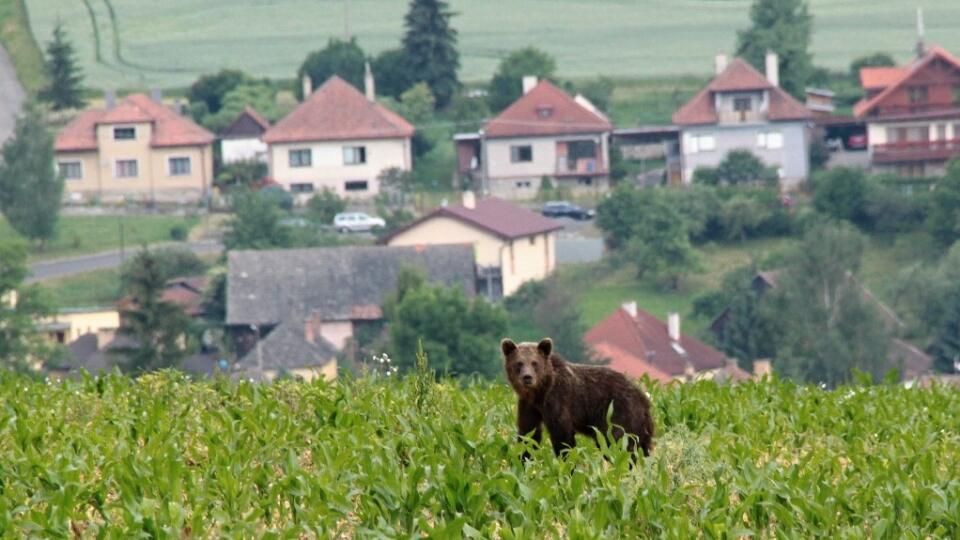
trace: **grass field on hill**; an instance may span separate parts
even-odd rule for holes
[[[118,376],[67,383],[46,383],[4,373],[0,377],[4,405],[0,410],[0,531],[9,537],[292,538],[672,538],[819,537],[842,538],[957,538],[960,529],[960,394],[954,388],[906,389],[899,386],[846,387],[831,391],[774,381],[722,387],[709,382],[650,388],[658,433],[653,455],[631,470],[628,455],[617,445],[602,451],[584,439],[566,460],[556,460],[547,441],[525,465],[517,458],[523,447],[513,440],[514,397],[505,383],[417,385],[417,378],[370,377],[333,384],[284,382],[267,386],[223,381],[195,382],[169,372],[133,380]]]
[[[75,43],[87,77],[86,85],[97,88],[183,87],[200,75],[224,67],[241,68],[261,77],[291,78],[308,51],[323,47],[330,37],[343,37],[347,0],[203,0],[89,0],[70,2],[59,0],[28,0],[30,24],[38,41],[45,44],[57,19],[63,22]],[[710,74],[715,53],[733,50],[736,30],[747,26],[749,0],[641,0],[629,2],[621,0],[450,0],[459,34],[462,59],[461,79],[471,81],[486,80],[507,51],[533,44],[556,56],[561,77],[611,76],[633,78]],[[843,70],[854,57],[885,50],[901,60],[909,58],[915,38],[915,5],[898,0],[810,0],[811,10],[815,17],[812,49],[817,64]],[[370,54],[398,46],[406,0],[350,0],[350,25],[361,46]],[[954,0],[923,1],[928,40],[960,51],[960,13]]]

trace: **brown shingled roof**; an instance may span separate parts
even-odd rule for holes
[[[361,92],[339,77],[333,76],[302,102],[299,106],[269,129],[261,136],[264,142],[271,143],[363,139],[409,138],[414,134],[414,127],[402,117],[376,102],[369,101]]]
[[[492,197],[485,199],[477,200],[474,208],[467,208],[462,205],[440,207],[402,228],[383,238],[380,242],[386,244],[393,238],[425,221],[440,216],[455,219],[489,232],[503,239],[514,239],[557,230],[564,228],[561,223],[499,198]]]
[[[612,130],[612,125],[607,119],[576,102],[574,98],[548,81],[543,80],[489,122],[484,129],[487,138],[527,136],[555,135],[604,132]]]
[[[856,118],[862,118],[868,114],[884,99],[912,78],[916,74],[936,59],[940,59],[960,70],[960,61],[940,46],[932,46],[924,56],[901,68],[901,74],[897,79],[888,81],[884,89],[870,99],[863,98],[853,106],[853,113]]]
[[[134,94],[128,96],[112,109],[90,109],[83,112],[59,132],[55,144],[55,151],[88,151],[97,149],[96,126],[106,124],[128,124],[149,122],[153,124],[151,146],[156,147],[191,146],[212,144],[214,135],[188,118],[179,115],[169,108],[152,100],[146,94]]]
[[[674,344],[669,336],[666,324],[647,312],[637,308],[637,317],[632,317],[622,306],[588,331],[584,338],[585,343],[593,347],[605,343],[619,348],[636,357],[645,361],[659,370],[673,377],[684,376],[689,362],[695,373],[722,368],[728,365],[727,357],[721,352],[692,337],[681,334],[679,344]],[[673,345],[679,345],[679,350]]]
[[[766,118],[773,121],[812,119],[812,113],[801,103],[780,88],[772,85],[764,76],[745,60],[736,58],[703,89],[673,114],[673,123],[680,125],[712,124],[719,122],[715,108],[714,93],[760,90],[767,90],[769,94],[769,106]]]

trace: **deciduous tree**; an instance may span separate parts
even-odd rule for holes
[[[513,51],[501,61],[490,83],[488,91],[488,101],[490,108],[493,112],[500,112],[511,104],[522,95],[522,77],[527,76],[535,76],[541,79],[547,79],[554,76],[556,69],[556,63],[553,57],[540,49],[531,46]]]
[[[929,231],[941,245],[948,246],[960,239],[960,159],[956,158],[948,163],[946,175],[936,184],[933,192],[927,224]]]
[[[754,0],[750,12],[751,27],[737,33],[737,55],[744,58],[761,72],[765,71],[765,55],[768,50],[777,53],[779,62],[779,72],[780,86],[797,98],[803,97],[808,78],[812,72],[812,57],[809,51],[809,47],[812,30],[812,19],[805,0]]]
[[[313,88],[317,88],[334,75],[337,75],[358,89],[363,90],[366,57],[363,51],[357,43],[354,37],[347,41],[331,38],[325,48],[310,53],[303,62],[297,72],[297,83],[295,87],[295,93],[298,99],[304,99],[302,86],[300,82],[304,75],[308,75],[312,82]]]
[[[52,314],[52,304],[39,285],[24,285],[23,280],[28,276],[28,270],[26,265],[27,253],[25,246],[19,242],[0,242],[0,367],[20,371],[27,370],[31,361],[47,361],[55,352],[55,348],[36,328],[37,320]]]
[[[235,214],[228,224],[228,229],[224,236],[224,242],[226,250],[241,249],[267,249],[289,247],[292,241],[289,230],[280,223],[284,213],[275,202],[257,192],[243,192],[234,195],[234,206]]]
[[[3,163],[0,167],[0,210],[15,230],[32,241],[39,241],[42,249],[47,241],[55,237],[65,179],[54,168],[53,138],[44,125],[39,112],[34,107],[28,107],[24,115],[17,120],[13,135],[2,147]]]

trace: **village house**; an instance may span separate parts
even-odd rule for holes
[[[715,76],[706,87],[673,114],[673,121],[680,129],[682,181],[690,184],[697,167],[717,167],[732,150],[748,150],[768,165],[776,168],[784,188],[792,188],[807,177],[809,172],[809,125],[814,115],[805,106],[779,87],[779,71],[777,55],[769,52],[766,57],[766,78],[744,59],[736,58],[728,64],[725,55],[717,55],[715,65]]]
[[[144,94],[133,94],[116,103],[112,96],[108,96],[106,107],[86,110],[62,129],[55,140],[56,167],[65,180],[64,194],[70,200],[116,200],[129,199],[146,202],[188,202],[200,200],[209,194],[213,173],[213,134],[160,103],[159,93],[155,93],[152,98]]]
[[[406,247],[357,246],[283,250],[231,251],[228,257],[227,306],[226,323],[239,358],[237,369],[245,377],[270,379],[284,371],[307,379],[336,376],[336,354],[344,350],[352,338],[366,329],[375,330],[383,323],[382,305],[387,296],[395,291],[398,276],[404,268],[420,270],[431,283],[462,288],[467,295],[474,296],[475,274],[473,248],[468,244]]]
[[[852,109],[856,119],[866,122],[869,158],[873,171],[895,173],[904,177],[923,177],[943,174],[946,161],[960,154],[960,61],[941,47],[934,46],[906,65],[893,67],[865,67],[860,69],[860,80],[866,95]]]
[[[415,246],[466,243],[472,245],[477,267],[477,293],[494,300],[513,294],[524,282],[546,278],[556,268],[556,235],[562,225],[558,222],[501,199],[491,198],[477,200],[473,192],[464,192],[463,204],[442,206],[380,240],[390,246]]]
[[[46,334],[51,341],[61,344],[70,344],[86,334],[102,332],[114,332],[120,325],[120,318],[118,310],[112,307],[82,307],[80,308],[64,308],[59,310],[52,316],[38,322],[38,329]]]
[[[304,77],[304,101],[290,113],[267,130],[261,137],[268,147],[268,161],[271,178],[301,199],[309,197],[313,192],[328,188],[342,196],[369,198],[379,193],[379,175],[386,169],[397,168],[408,172],[412,167],[411,143],[415,128],[400,116],[375,101],[372,76],[367,72],[366,96],[338,76],[333,76],[314,92],[310,92],[310,78]]]
[[[224,164],[234,163],[240,161],[256,161],[267,162],[267,145],[260,139],[270,127],[270,122],[250,106],[246,106],[242,112],[225,128],[219,133],[220,143],[221,159]]]
[[[720,381],[737,381],[749,379],[751,375],[739,367],[723,353],[692,337],[682,334],[680,330],[680,316],[676,313],[671,313],[666,324],[647,312],[638,308],[636,302],[629,301],[624,303],[607,317],[590,329],[584,337],[584,341],[590,348],[596,358],[610,360],[609,367],[632,377],[640,377],[646,374],[652,379],[662,381],[708,379]]]
[[[612,126],[608,118],[583,96],[572,97],[549,81],[537,81],[536,77],[523,77],[523,95],[476,133],[457,134],[454,138],[457,152],[458,172],[461,181],[483,194],[507,198],[533,198],[545,177],[555,186],[569,187],[573,192],[597,192],[607,190],[609,182],[609,148]]]

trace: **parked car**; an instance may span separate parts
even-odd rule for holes
[[[349,212],[335,215],[333,223],[334,227],[339,231],[344,233],[349,232],[354,232],[369,231],[377,228],[381,228],[385,227],[385,222],[382,218],[369,216],[368,214],[360,212]]]
[[[592,210],[587,209],[566,201],[552,201],[544,204],[541,211],[544,216],[549,217],[568,217],[579,220],[588,220],[593,218],[596,213]]]
[[[847,139],[847,149],[865,149],[867,146],[867,135],[862,133],[860,134],[854,134],[850,135]]]

